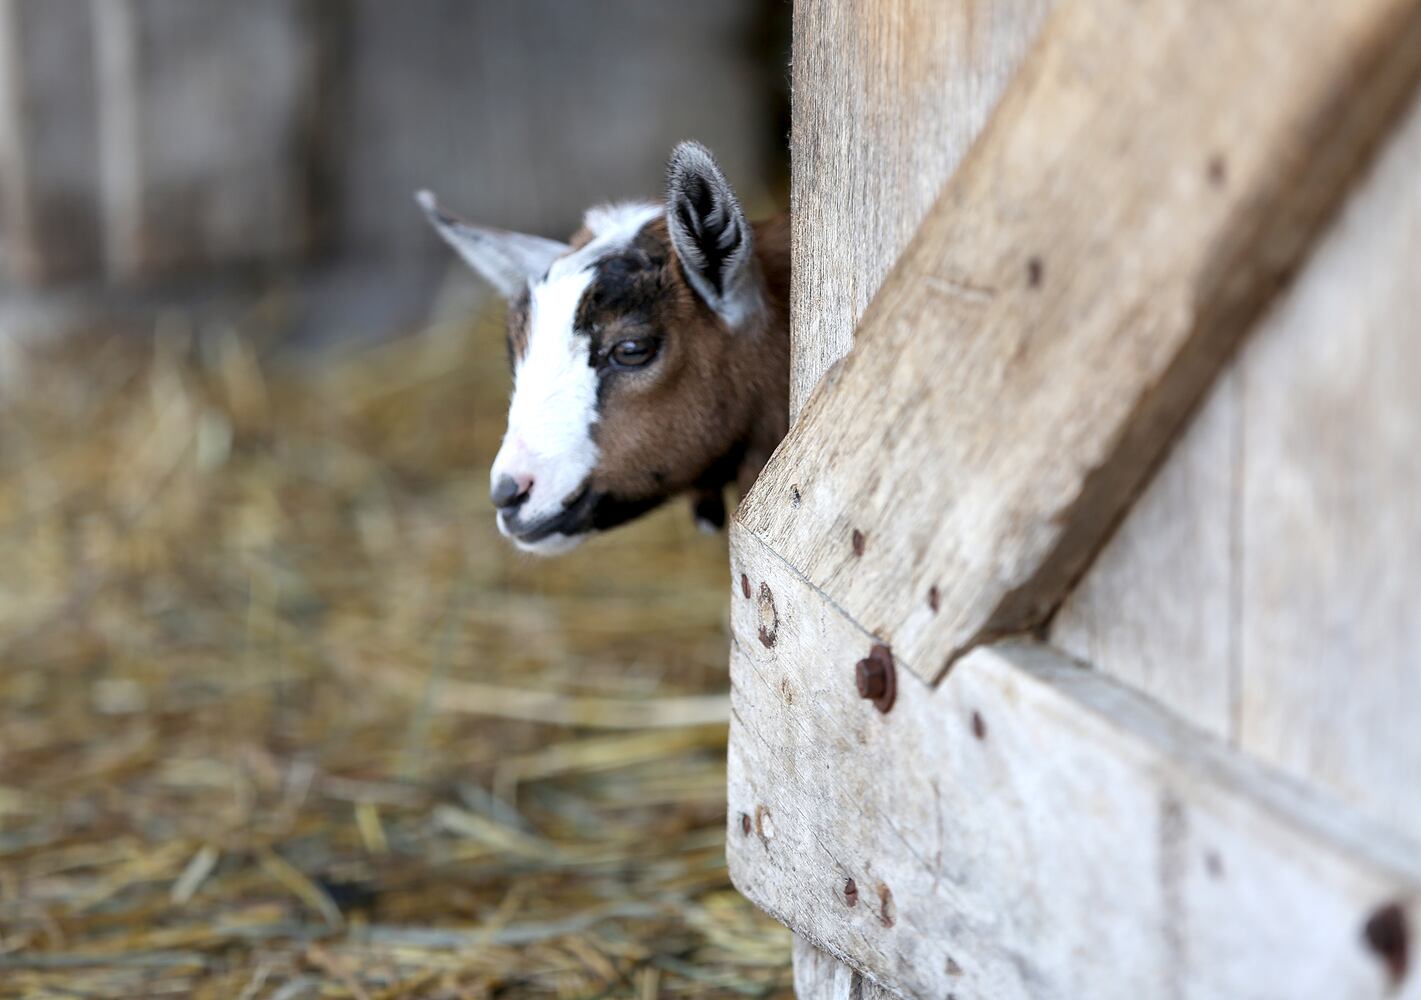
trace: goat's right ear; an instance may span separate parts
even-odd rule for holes
[[[731,187],[710,152],[702,144],[690,140],[677,145],[668,161],[667,220],[671,240],[690,283],[698,294],[733,327],[737,325],[758,301],[757,291],[751,275],[752,231]]]
[[[444,212],[431,192],[421,190],[416,196],[417,201],[440,236],[508,300],[516,299],[530,281],[538,280],[545,275],[554,260],[570,250],[566,244],[536,236],[472,225]]]

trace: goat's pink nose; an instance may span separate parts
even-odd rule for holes
[[[491,499],[496,508],[509,509],[521,505],[527,498],[533,486],[533,477],[526,475],[501,475],[491,491]]]

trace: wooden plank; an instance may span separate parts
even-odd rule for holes
[[[1239,563],[1235,553],[1241,437],[1238,416],[1241,378],[1232,368],[1220,377],[1154,477],[1050,623],[1050,643],[1160,701],[1189,722],[1226,741],[1234,737],[1236,712]]]
[[[1243,361],[1244,401],[1241,538],[1242,598],[1240,745],[1262,758],[1332,790],[1421,840],[1421,729],[1416,720],[1421,698],[1421,98],[1419,94],[1405,121],[1298,281],[1253,337]]]
[[[1346,810],[1254,765],[1126,687],[1039,646],[1017,643],[978,648],[936,689],[898,670],[896,704],[884,715],[855,690],[854,664],[873,640],[748,533],[733,542],[733,645],[728,856],[736,886],[816,947],[909,996],[1078,997],[1307,998],[1421,996],[1421,975],[1399,969],[1386,933],[1416,922],[1421,879],[1414,853],[1352,819]],[[739,596],[743,572],[753,597]]]
[[[791,416],[796,415],[826,369],[851,349],[854,330],[865,308],[985,122],[1052,5],[1051,0],[808,0],[794,4],[792,164],[793,239],[797,254],[791,295],[798,305],[792,316]]]
[[[95,62],[100,98],[99,136],[106,261],[111,276],[129,279],[210,265],[282,259],[306,248],[311,230],[306,182],[311,168],[312,92],[317,66],[307,7],[284,0],[254,0],[231,6],[177,0],[94,0]]]
[[[7,275],[19,283],[38,284],[93,272],[99,257],[95,84],[92,68],[93,42],[89,7],[82,4],[57,4],[43,0],[0,0],[0,201],[3,205]]]
[[[934,681],[963,653],[987,638],[1040,623],[1061,600],[1238,339],[1296,260],[1410,90],[1421,62],[1421,2],[1397,0],[1313,4],[1282,33],[1272,3],[1162,0],[1115,6],[1067,0],[870,309],[854,350],[817,392],[738,514],[738,520],[898,651],[908,668]]]
[[[771,96],[784,86],[785,69],[758,50],[777,13],[758,0],[718,0],[714,3],[668,4],[620,0],[568,4],[563,0],[521,0],[515,3],[470,3],[465,0],[352,0],[339,6],[347,16],[346,87],[328,151],[343,178],[337,194],[342,244],[352,250],[423,263],[448,254],[409,202],[410,192],[428,187],[466,216],[484,223],[564,239],[577,228],[586,207],[613,199],[658,197],[664,192],[664,162],[677,141],[694,137],[711,147],[753,217],[783,208],[773,184],[783,158],[784,134]]]
[[[1413,792],[1421,764],[1421,734],[1413,720],[1421,694],[1421,464],[1421,355],[1414,346],[1421,303],[1421,102],[1419,96],[1291,286],[1261,323],[1147,490],[1051,624],[1051,640],[1303,780],[1318,784],[1421,844],[1421,798]]]
[[[895,995],[865,979],[861,973],[819,950],[802,938],[796,936],[794,940],[793,963],[795,996],[800,1000],[879,1000]]]

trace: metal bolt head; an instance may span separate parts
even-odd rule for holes
[[[878,699],[885,693],[887,685],[886,670],[882,663],[866,657],[856,663],[856,680],[858,692],[863,699]]]
[[[875,643],[868,657],[857,662],[855,670],[855,680],[859,696],[873,702],[880,712],[887,713],[893,705],[896,695],[896,675],[891,651],[884,645]]]

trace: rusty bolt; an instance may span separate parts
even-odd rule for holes
[[[891,709],[896,696],[896,678],[892,655],[887,646],[875,643],[869,655],[856,663],[855,678],[858,692],[862,698],[873,701],[880,712],[885,713]]]
[[[751,833],[752,827],[752,820],[748,813],[740,813],[740,823],[743,835],[747,836]]]
[[[859,660],[856,666],[856,678],[857,686],[860,696],[866,699],[877,699],[883,696],[887,688],[886,670],[881,663],[870,658]]]
[[[843,888],[844,898],[848,906],[853,907],[857,905],[858,899],[858,889],[854,879],[851,877],[846,880]]]
[[[853,553],[857,557],[861,557],[864,553],[866,545],[866,536],[862,531],[856,528],[852,531],[851,541]]]
[[[740,581],[742,593],[745,598],[750,598],[752,593],[750,583],[746,574],[742,573]]]

